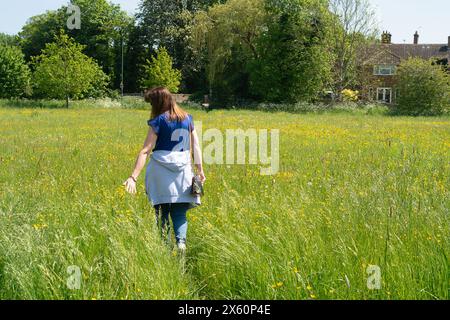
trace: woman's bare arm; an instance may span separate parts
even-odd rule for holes
[[[134,194],[136,193],[136,182],[141,172],[145,165],[147,160],[155,145],[157,140],[157,136],[151,127],[150,127],[143,147],[139,153],[136,160],[134,169],[131,175],[124,183],[127,192]]]
[[[194,165],[195,165],[197,169],[197,173],[199,176],[203,184],[206,180],[206,178],[203,170],[202,155],[200,147],[199,142],[198,136],[196,130],[194,129],[191,136],[192,140],[193,147],[194,161]]]

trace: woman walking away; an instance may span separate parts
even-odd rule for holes
[[[145,91],[145,101],[151,103],[152,108],[151,115],[151,120],[148,121],[149,129],[144,145],[137,158],[133,174],[124,182],[127,192],[136,194],[136,182],[151,153],[151,159],[147,167],[145,180],[146,192],[149,200],[156,210],[156,220],[164,237],[170,242],[170,229],[169,214],[172,220],[177,246],[182,251],[186,250],[187,220],[186,213],[190,209],[200,205],[200,196],[191,194],[192,178],[194,177],[191,152],[193,151],[195,165],[199,179],[203,184],[206,179],[203,170],[201,152],[196,131],[194,127],[192,116],[188,114],[176,104],[170,92],[164,86]]]

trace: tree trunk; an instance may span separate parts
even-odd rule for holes
[[[69,106],[69,97],[70,96],[66,95],[66,107],[68,110]]]

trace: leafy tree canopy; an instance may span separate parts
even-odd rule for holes
[[[55,42],[46,45],[40,56],[34,58],[33,63],[35,67],[35,71],[33,75],[33,81],[37,95],[42,97],[58,99],[66,99],[68,108],[69,99],[73,99],[98,96],[104,94],[108,78],[94,60],[83,53],[84,46],[77,43],[67,35],[61,32],[61,34],[55,37]]]
[[[0,33],[0,45],[4,45],[15,46],[19,45],[19,40],[18,36],[14,35],[4,34],[6,33]]]
[[[258,46],[259,58],[252,66],[251,85],[252,89],[259,99],[274,102],[286,102],[309,101],[314,100],[327,84],[330,78],[332,57],[327,49],[329,38],[327,1],[317,0],[266,0],[268,10],[270,18],[266,31],[259,40]]]
[[[62,29],[77,42],[85,46],[85,53],[97,61],[114,82],[114,86],[118,87],[120,83],[121,65],[121,51],[122,41],[127,45],[127,36],[135,21],[121,10],[119,5],[112,4],[106,0],[71,0],[71,3],[80,7],[81,15],[81,29],[68,30],[67,25],[67,21],[69,17],[67,13],[67,6],[63,6],[57,10],[53,11],[48,11],[43,14],[31,17],[20,33],[21,45],[27,59],[30,60],[34,56],[40,55],[46,44],[53,42],[54,37]]]
[[[0,43],[0,98],[18,98],[30,93],[29,87],[30,77],[30,71],[26,63],[23,55],[20,49],[16,46],[5,45]]]
[[[197,90],[204,85],[205,79],[204,65],[201,56],[195,54],[190,40],[192,36],[192,29],[195,25],[192,20],[197,11],[208,8],[211,5],[221,1],[219,0],[142,0],[136,17],[137,23],[136,29],[138,34],[134,39],[135,44],[138,45],[137,60],[145,63],[147,57],[155,52],[158,47],[165,47],[173,60],[174,66],[182,71],[183,77],[182,88],[189,91]]]
[[[151,61],[147,60],[147,64],[145,67],[145,76],[142,82],[144,88],[151,88],[156,87],[163,86],[167,88],[173,93],[177,93],[179,89],[181,78],[181,72],[178,70],[172,67],[173,63],[172,59],[165,48],[161,47],[157,52],[156,57],[152,55]]]
[[[239,98],[249,98],[274,102],[291,102],[314,99],[328,82],[330,77],[332,56],[327,49],[329,33],[328,23],[329,13],[327,0],[230,0],[222,4],[217,4],[205,11],[197,13],[195,19],[193,37],[194,46],[199,53],[206,52],[209,85],[213,88],[213,96],[233,95]]]

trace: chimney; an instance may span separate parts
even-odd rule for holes
[[[381,40],[382,44],[391,44],[392,36],[388,31],[384,31],[382,34],[382,36]]]
[[[419,35],[417,30],[416,33],[414,35],[414,44],[417,45],[418,45],[419,39]]]

